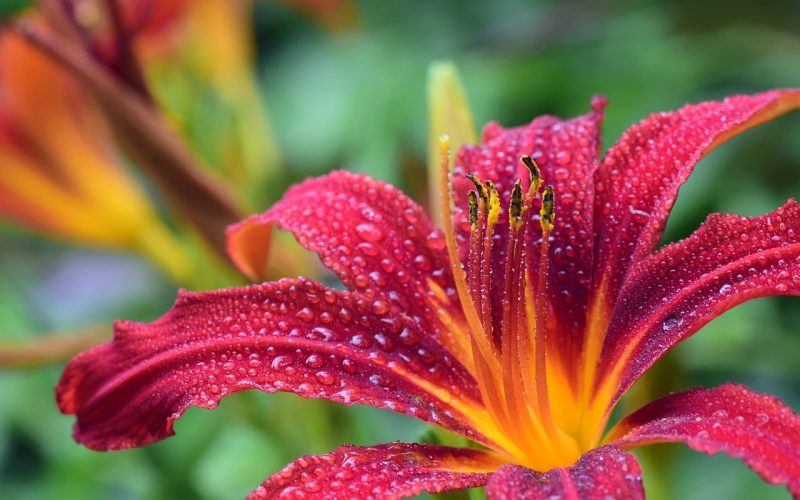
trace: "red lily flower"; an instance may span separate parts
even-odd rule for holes
[[[274,225],[291,232],[339,276],[347,291],[334,290],[302,278],[207,293],[182,292],[172,310],[152,324],[117,322],[114,341],[89,350],[70,361],[56,390],[61,411],[77,415],[74,438],[92,449],[105,450],[141,446],[172,435],[172,424],[191,405],[213,408],[227,394],[253,388],[268,392],[283,391],[350,404],[367,404],[410,415],[469,437],[484,448],[466,449],[416,444],[395,444],[366,447],[344,446],[327,455],[300,458],[265,481],[252,497],[391,497],[485,485],[491,498],[601,498],[642,498],[641,472],[630,448],[657,442],[681,442],[706,453],[724,452],[742,459],[767,482],[786,484],[793,495],[800,496],[800,418],[780,401],[733,384],[667,395],[626,417],[603,436],[613,407],[628,388],[667,351],[728,308],[754,297],[800,293],[800,204],[792,200],[771,214],[752,218],[714,214],[688,239],[656,249],[677,191],[702,156],[732,136],[800,105],[800,91],[774,91],[685,107],[676,112],[652,115],[626,132],[603,160],[599,159],[603,99],[595,99],[591,113],[565,122],[547,115],[516,129],[487,125],[480,145],[461,148],[451,172],[444,153],[442,210],[445,230],[438,230],[416,204],[387,184],[341,171],[294,186],[276,206],[229,229],[229,251],[240,268],[256,276]],[[543,178],[552,184],[539,195]]]

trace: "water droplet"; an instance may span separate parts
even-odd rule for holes
[[[388,258],[385,258],[381,260],[380,264],[382,269],[387,272],[391,273],[392,272],[396,269],[396,265],[395,264],[392,260]]]
[[[326,371],[318,371],[315,375],[316,380],[325,385],[330,385],[335,382],[335,378],[330,372]]]
[[[419,337],[417,333],[412,330],[408,328],[404,328],[399,334],[398,338],[401,344],[405,346],[411,346],[415,344],[419,341]]]
[[[668,316],[662,324],[662,328],[664,332],[668,332],[672,330],[681,325],[683,321],[680,317],[674,316]]]
[[[271,364],[271,368],[275,370],[283,370],[290,366],[293,360],[291,356],[286,355],[282,355],[274,358]]]
[[[372,304],[372,310],[375,314],[380,315],[387,313],[389,310],[389,305],[385,301],[381,300],[375,300]]]
[[[249,356],[248,365],[254,368],[256,368],[260,367],[262,363],[259,354],[255,353],[254,353]]]
[[[368,256],[376,256],[378,253],[378,248],[371,243],[367,242],[363,242],[358,244],[357,248],[364,254]]]
[[[725,284],[721,286],[719,290],[719,294],[723,294],[727,293],[731,290],[732,286],[731,284]]]
[[[307,367],[314,368],[318,368],[322,366],[323,362],[322,357],[317,354],[312,354],[306,359],[305,363]]]
[[[768,415],[762,412],[756,413],[755,420],[757,424],[758,425],[764,425],[768,423],[770,419]]]
[[[434,251],[440,251],[446,248],[446,244],[445,239],[440,231],[436,230],[428,234],[427,239],[427,244],[428,248]]]
[[[355,346],[360,348],[365,349],[371,346],[370,340],[365,336],[361,334],[358,334],[353,336],[351,340],[351,344]]]
[[[319,482],[312,480],[306,483],[302,486],[305,491],[309,493],[315,493],[319,492],[322,488],[322,487]]]
[[[303,308],[297,312],[297,318],[301,319],[302,321],[307,322],[311,321],[314,317],[314,312],[310,309],[311,308],[305,307]]]
[[[366,241],[374,243],[382,240],[384,236],[383,231],[373,224],[369,223],[363,223],[356,226],[356,231],[359,236]]]
[[[388,337],[381,333],[373,335],[376,342],[377,342],[381,349],[388,352],[394,350],[395,346],[394,342]]]
[[[722,419],[727,419],[729,415],[727,411],[723,409],[717,409],[719,410],[714,411],[712,415],[714,417]]]
[[[427,271],[431,269],[431,264],[428,258],[424,255],[419,254],[414,259],[414,263],[418,270]]]
[[[416,223],[419,219],[419,217],[417,213],[414,209],[410,208],[407,208],[403,213],[404,218],[410,223]]]
[[[352,315],[350,311],[346,308],[341,308],[338,312],[338,316],[341,321],[345,323],[347,323],[352,319]]]
[[[354,374],[356,371],[356,364],[353,360],[346,358],[344,358],[341,363],[342,367],[342,369],[346,372],[350,374]]]

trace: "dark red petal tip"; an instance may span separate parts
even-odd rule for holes
[[[545,473],[539,473],[517,465],[503,465],[490,480],[486,488],[489,500],[547,500],[555,498],[565,500],[612,499],[645,499],[640,466],[633,456],[614,447],[608,446],[592,450],[581,457],[573,467],[554,469]]]
[[[628,448],[659,442],[684,442],[696,450],[710,454],[722,452],[741,459],[767,482],[774,484],[786,484],[794,497],[800,497],[800,417],[774,396],[758,394],[738,384],[727,384],[713,389],[694,389],[661,398],[638,410],[622,420],[611,432],[608,439],[613,445]]]
[[[477,450],[415,444],[394,443],[369,447],[343,446],[326,455],[301,457],[270,477],[249,496],[249,500],[278,498],[297,499],[338,499],[371,498],[393,499],[416,495],[423,492],[434,493],[481,486],[487,481],[498,464],[489,453]]]

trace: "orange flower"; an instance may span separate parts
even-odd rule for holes
[[[8,31],[0,35],[0,162],[2,169],[0,180],[0,215],[49,236],[88,245],[121,250],[141,251],[152,258],[174,278],[185,277],[188,270],[179,245],[162,222],[147,198],[126,172],[120,153],[115,147],[103,117],[77,83],[60,68],[16,33]]]

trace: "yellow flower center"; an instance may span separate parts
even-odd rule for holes
[[[470,234],[467,257],[463,268],[458,257],[448,200],[442,211],[453,273],[466,324],[460,327],[450,318],[445,318],[449,328],[456,328],[461,335],[462,345],[455,350],[458,357],[472,372],[478,383],[486,413],[473,419],[473,424],[501,447],[509,461],[540,471],[574,464],[583,452],[597,446],[605,419],[604,407],[581,388],[573,388],[559,360],[547,352],[548,336],[552,327],[547,292],[549,242],[555,219],[553,187],[541,189],[542,181],[536,162],[525,156],[522,161],[530,172],[529,187],[524,191],[521,181],[515,182],[508,205],[508,231],[502,276],[492,276],[499,271],[491,266],[501,208],[499,192],[491,182],[468,176],[476,188],[468,195]],[[530,213],[536,198],[540,199],[539,224],[541,231],[538,256],[527,255],[526,235],[532,219]],[[529,273],[529,262],[536,262],[538,257],[538,271]],[[446,142],[443,146],[442,162],[449,161]],[[443,178],[443,186],[450,184]]]

